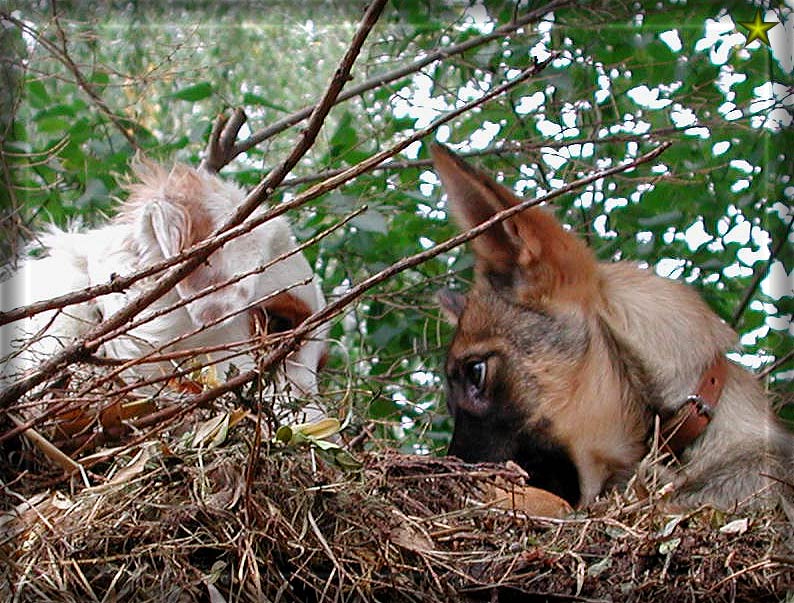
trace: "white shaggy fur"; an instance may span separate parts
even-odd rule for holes
[[[110,223],[97,229],[66,231],[53,227],[39,237],[42,258],[25,260],[16,274],[2,285],[2,308],[7,310],[91,286],[107,283],[116,276],[125,276],[178,253],[210,235],[234,212],[246,195],[243,191],[211,174],[177,164],[170,172],[156,165],[142,162],[134,167],[137,183],[130,186],[130,196]],[[258,336],[253,313],[272,320],[275,313],[287,308],[291,327],[326,304],[307,261],[299,251],[264,270],[206,295],[154,319],[102,345],[97,355],[117,359],[134,359],[154,354],[236,343],[238,354],[226,350],[198,355],[197,362],[212,362],[218,379],[223,379],[232,363],[242,371],[256,366],[250,352]],[[62,348],[151,287],[158,275],[137,282],[124,292],[105,295],[58,311],[48,311],[2,329],[3,355],[17,352],[17,358],[2,369],[6,378]],[[144,311],[143,315],[165,308],[242,273],[250,272],[296,247],[287,220],[278,217],[225,244],[179,284]],[[324,330],[320,330],[287,359],[284,374],[276,379],[279,391],[288,386],[308,396],[317,392],[316,372],[325,352]],[[165,361],[135,366],[133,374],[146,377],[173,373],[179,362]],[[287,287],[289,291],[277,297],[278,310],[268,296]],[[319,409],[312,410],[308,419],[316,418]],[[26,341],[35,336],[35,343],[26,346]],[[184,340],[173,340],[196,331]],[[253,305],[254,309],[238,312]]]

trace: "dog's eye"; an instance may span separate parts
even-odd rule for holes
[[[467,381],[476,387],[480,391],[484,390],[487,374],[487,363],[483,360],[475,360],[467,363],[464,368],[464,375]]]

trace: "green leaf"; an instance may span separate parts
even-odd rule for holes
[[[102,86],[106,85],[110,83],[110,78],[107,72],[103,71],[95,71],[91,76],[90,81],[95,84]]]
[[[368,209],[368,210],[352,219],[351,224],[362,230],[375,233],[386,234],[388,231],[387,219],[381,213],[374,209]]]
[[[637,223],[641,226],[649,228],[676,223],[683,215],[681,211],[677,210],[672,210],[670,211],[661,213],[650,217],[637,219]]]
[[[35,120],[39,130],[44,133],[49,133],[62,132],[68,129],[70,125],[69,121],[67,119],[60,117],[45,117]]]
[[[39,80],[30,80],[27,84],[28,99],[34,108],[44,108],[50,101],[50,97],[43,83]]]
[[[207,82],[202,82],[179,90],[169,95],[172,98],[193,102],[195,102],[206,98],[212,95],[213,91],[213,87],[211,83]]]
[[[247,106],[261,106],[277,110],[278,112],[289,113],[288,109],[282,105],[275,103],[264,97],[247,91],[243,96],[243,104]]]

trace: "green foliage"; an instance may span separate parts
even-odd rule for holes
[[[794,136],[791,126],[791,68],[758,42],[744,49],[727,15],[750,16],[755,7],[745,2],[610,2],[572,3],[545,20],[373,88],[333,110],[317,143],[291,176],[312,181],[279,188],[276,201],[306,188],[324,171],[349,167],[425,125],[436,116],[508,80],[536,59],[559,53],[541,75],[442,127],[435,137],[476,156],[471,160],[526,196],[538,196],[601,167],[625,162],[669,139],[674,145],[653,164],[605,179],[558,201],[559,215],[585,236],[602,259],[629,258],[695,285],[724,320],[737,322],[744,346],[741,358],[754,367],[768,367],[791,352],[793,245],[777,243],[790,238]],[[229,107],[244,106],[253,132],[319,99],[349,41],[359,14],[330,4],[300,8],[274,6],[267,15],[243,9],[232,16],[162,7],[92,16],[78,7],[59,21],[66,41],[64,53],[54,21],[29,11],[24,37],[50,43],[24,42],[21,21],[0,31],[18,58],[8,77],[19,92],[5,131],[3,162],[11,184],[0,198],[5,216],[13,217],[11,233],[28,233],[46,221],[101,221],[124,191],[118,185],[136,148],[158,159],[198,162],[216,116]],[[332,327],[332,358],[327,375],[327,397],[353,402],[359,422],[374,421],[379,435],[399,438],[406,449],[428,450],[442,446],[450,428],[443,406],[442,358],[451,330],[439,320],[433,293],[444,284],[461,287],[470,274],[471,258],[459,248],[403,273],[368,294]],[[366,203],[368,210],[306,252],[328,292],[341,291],[389,265],[453,235],[437,179],[427,165],[429,138],[394,158],[409,164],[370,171],[291,216],[298,238],[307,238]],[[542,3],[502,1],[476,5],[393,0],[357,62],[353,85],[408,64],[429,52],[478,38]],[[285,155],[300,135],[300,124],[264,141],[224,171],[249,187]],[[792,390],[790,361],[771,373],[770,387],[784,393]],[[10,255],[15,241],[7,239],[3,253]],[[756,272],[771,275],[754,284]],[[740,309],[748,289],[751,301]]]

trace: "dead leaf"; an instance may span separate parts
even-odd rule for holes
[[[488,504],[504,509],[520,511],[530,516],[561,518],[574,512],[568,502],[552,493],[535,487],[507,484],[503,486],[492,485],[486,491]]]

